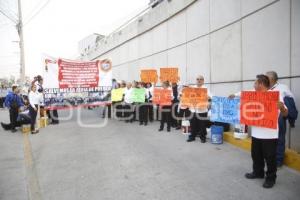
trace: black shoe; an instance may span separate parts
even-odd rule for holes
[[[31,131],[31,134],[35,134],[39,133],[39,130],[35,130],[37,131]]]
[[[256,175],[256,174],[252,172],[253,173],[246,173],[245,176],[247,179],[253,179],[260,178],[264,178],[264,175]]]
[[[18,131],[16,129],[12,129],[11,132],[14,133]]]
[[[11,130],[11,129],[10,125],[5,124],[2,122],[1,121],[1,125],[4,130]]]
[[[140,122],[139,125],[143,125],[143,122]]]
[[[144,126],[147,126],[147,123],[144,123]]]
[[[180,125],[179,127],[176,127],[176,130],[180,130],[181,129]]]
[[[163,128],[161,128],[157,131],[163,131]]]
[[[170,132],[172,130],[168,129],[167,128],[167,132]]]
[[[265,180],[265,182],[263,184],[263,188],[268,188],[266,189],[271,188],[275,185],[275,181]]]
[[[185,141],[187,142],[191,142],[196,140],[194,138],[190,138]]]

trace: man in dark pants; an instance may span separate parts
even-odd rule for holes
[[[278,168],[282,167],[284,159],[285,147],[286,128],[286,119],[281,115],[280,115],[278,120],[279,132],[277,146],[277,153],[276,157],[277,161],[277,166]]]
[[[15,85],[13,86],[12,87],[12,91],[7,94],[5,101],[5,105],[9,110],[10,118],[11,132],[16,132],[16,126],[18,114],[20,107],[23,106],[23,103],[21,98],[18,93],[19,93],[19,90],[17,86]]]
[[[58,113],[57,109],[53,109],[51,113],[50,112],[51,120],[52,118],[51,124],[59,124]]]
[[[170,86],[168,81],[164,81],[166,82],[163,82],[162,87],[164,90],[169,90],[170,92],[170,101],[168,102],[163,102],[167,104],[163,105],[160,105],[161,120],[160,121],[160,127],[158,131],[163,131],[165,122],[167,125],[167,132],[170,132],[171,130],[171,121],[172,115],[171,117],[172,107],[172,102],[171,102],[173,99],[172,89],[168,86]]]
[[[276,161],[276,152],[278,137],[278,129],[273,129],[261,127],[252,126],[251,133],[252,137],[251,154],[253,162],[253,171],[250,173],[246,173],[245,177],[249,179],[262,178],[266,175],[266,179],[263,185],[264,188],[272,188],[276,181],[276,174],[277,170]],[[257,75],[256,80],[254,85],[255,91],[265,92],[268,91],[270,84],[268,77],[265,75]],[[280,95],[277,105],[281,115],[287,117],[288,111],[286,107],[283,102],[283,97]],[[266,174],[264,172],[265,163],[266,161],[267,169]]]
[[[277,147],[277,167],[279,167],[280,168],[283,164],[285,151],[285,147],[286,127],[286,119],[282,116],[280,115],[278,122],[279,128],[279,133]],[[270,83],[270,88],[269,90],[275,91],[279,91],[283,99],[286,97],[294,98],[294,96],[288,87],[288,86],[285,85],[278,82],[278,76],[276,72],[274,71],[268,71],[267,73],[266,71],[266,76],[268,76]]]
[[[190,108],[191,114],[192,114],[192,118],[190,119],[191,133],[191,134],[187,140],[187,142],[191,142],[196,140],[195,139],[198,134],[200,135],[201,143],[205,143],[206,141],[207,130],[206,132],[207,123],[208,119],[207,120],[208,108],[204,108],[200,109],[196,108]],[[206,88],[204,85],[204,77],[201,75],[197,77],[196,81],[196,88]],[[207,93],[208,99],[211,98],[211,95],[208,89],[207,88]]]
[[[172,107],[171,124],[172,127],[176,128],[176,130],[179,130],[180,128],[178,120],[177,120],[179,116],[178,109],[178,104],[179,102],[178,97],[179,99],[178,87],[177,83],[172,83],[172,90],[173,94]]]
[[[22,125],[29,124],[31,123],[31,119],[29,113],[29,112],[30,111],[26,110],[24,111],[20,113],[19,112],[18,118],[16,123],[16,127],[21,127]],[[8,124],[1,122],[1,125],[4,130],[11,130],[11,125],[10,123]]]

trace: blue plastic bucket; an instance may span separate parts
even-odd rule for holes
[[[222,126],[218,126],[215,125],[211,126],[211,143],[214,144],[222,144],[223,142],[223,137],[224,127]]]

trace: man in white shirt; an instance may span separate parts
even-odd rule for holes
[[[202,109],[190,108],[191,114],[192,114],[192,118],[190,119],[191,133],[188,139],[187,138],[187,142],[190,142],[195,141],[195,137],[196,137],[198,133],[200,136],[201,142],[204,143],[206,142],[206,137],[207,133],[206,129],[208,121],[207,117],[208,115],[208,108]],[[196,86],[194,87],[201,88],[206,88],[208,87],[204,86],[204,77],[201,75],[197,77],[196,81]],[[211,95],[209,90],[207,88],[207,92],[208,98],[211,98]]]
[[[252,135],[251,154],[253,162],[253,172],[244,174],[247,179],[265,178],[265,174],[264,171],[265,161],[267,166],[266,177],[265,181],[263,185],[264,188],[272,188],[276,181],[276,174],[277,170],[276,163],[276,151],[278,136],[278,129],[274,129],[252,126]],[[256,80],[254,85],[255,91],[260,91],[264,92],[269,90],[270,84],[268,77],[264,75],[257,75]],[[280,94],[280,99],[278,103],[278,107],[281,115],[286,116],[288,111],[283,102],[282,96]]]
[[[279,132],[277,148],[277,157],[276,155],[277,161],[277,167],[281,167],[283,164],[285,149],[286,126],[286,118],[285,118],[281,116],[280,115],[278,123],[279,127]],[[268,77],[270,82],[270,90],[274,91],[278,91],[280,92],[280,96],[282,96],[283,100],[285,97],[289,97],[294,98],[294,96],[288,87],[288,86],[285,85],[278,82],[278,76],[276,72],[274,71],[269,71],[265,73]]]

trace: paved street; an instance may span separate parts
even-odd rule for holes
[[[244,173],[251,170],[251,160],[250,153],[239,149],[226,143],[222,145],[203,144],[198,140],[192,143],[185,143],[185,136],[178,131],[173,130],[169,133],[156,131],[159,126],[156,121],[148,126],[139,126],[137,122],[130,124],[111,119],[104,128],[89,128],[80,126],[77,121],[78,113],[74,112],[72,118],[57,125],[51,125],[41,130],[39,134],[24,136],[19,132],[15,133],[0,131],[0,200],[52,199],[57,200],[92,200],[96,199],[127,200],[152,200],[156,199],[167,200],[186,200],[247,199],[294,200],[300,197],[300,173],[285,167],[279,170],[277,182],[274,188],[268,190],[262,188],[263,180],[248,180],[244,179]],[[103,122],[99,110],[84,110],[81,114],[82,124],[90,126],[94,124],[98,125]],[[0,110],[0,121],[8,121],[7,111]],[[61,118],[68,113],[60,113]]]

